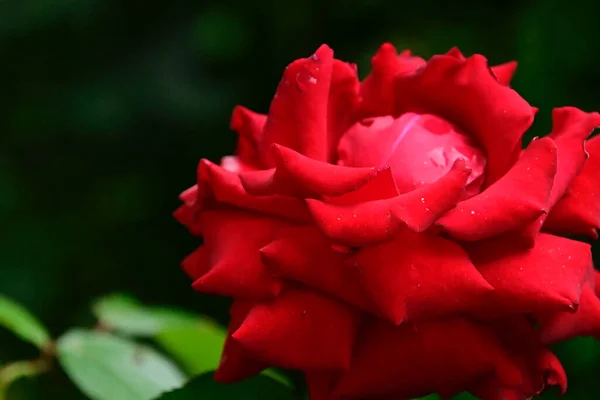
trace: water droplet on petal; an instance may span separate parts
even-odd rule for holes
[[[309,85],[314,85],[317,83],[317,79],[311,74],[307,71],[306,70],[302,70],[296,74],[296,82],[297,86],[300,91],[304,92],[308,90]]]

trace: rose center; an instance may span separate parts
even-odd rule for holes
[[[442,118],[428,114],[407,113],[396,119],[390,116],[378,117],[362,121],[349,129],[339,143],[339,165],[360,167],[390,165],[398,188],[402,194],[434,181],[446,174],[457,159],[464,159],[472,171],[468,181],[467,196],[471,196],[479,192],[484,178],[486,155],[470,137]]]

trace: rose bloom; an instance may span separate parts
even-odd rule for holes
[[[229,333],[215,378],[223,383],[243,380],[271,366],[303,371],[313,399],[407,399],[435,393],[447,398],[465,390],[482,399],[527,399],[556,384],[563,393],[568,385],[564,369],[547,345],[579,336],[600,336],[600,303],[590,248],[581,238],[596,239],[600,221],[600,138],[586,139],[600,123],[600,115],[568,107],[553,110],[553,129],[546,137],[534,139],[523,148],[523,137],[537,113],[509,84],[516,62],[490,67],[481,54],[466,58],[456,48],[426,61],[385,43],[372,58],[372,71],[361,83],[355,66],[333,58],[333,51],[323,44],[311,57],[292,62],[286,69],[266,116],[241,107],[234,109],[230,127],[240,135],[236,155],[224,157],[219,165],[204,159],[199,164],[196,184],[181,194],[182,205],[174,214],[195,235],[201,236],[204,244],[183,261],[183,269],[193,280],[194,290],[233,298]]]

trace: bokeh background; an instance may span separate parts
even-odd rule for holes
[[[597,40],[597,17],[600,13],[600,2],[572,0],[480,2],[410,2],[377,0],[231,1],[169,0],[6,0],[0,2],[0,95],[3,100],[0,122],[0,291],[31,308],[57,335],[72,326],[93,324],[88,305],[94,298],[115,291],[129,292],[147,303],[175,305],[224,320],[228,301],[194,293],[178,262],[198,244],[170,215],[179,203],[177,195],[194,182],[197,162],[202,156],[215,161],[234,150],[235,136],[228,128],[230,112],[237,103],[265,113],[284,67],[295,58],[309,56],[323,41],[333,47],[338,58],[358,63],[361,78],[368,74],[370,57],[384,40],[427,57],[458,45],[465,54],[482,53],[494,64],[516,59],[520,64],[512,85],[532,104],[540,108],[531,136],[549,132],[551,107],[573,104],[587,111],[600,110],[600,46]],[[589,399],[595,397],[600,368],[600,345],[593,340],[582,339],[557,348],[569,374],[571,388],[566,399]],[[85,399],[58,370],[44,377],[19,382],[11,392],[15,399]],[[0,330],[0,363],[35,355],[35,350]]]

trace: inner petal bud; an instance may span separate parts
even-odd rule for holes
[[[446,120],[431,114],[406,113],[398,118],[387,116],[368,119],[357,123],[344,134],[338,147],[340,165],[359,167],[368,167],[386,165],[390,165],[397,187],[402,194],[437,180],[448,172],[456,160],[464,159],[472,171],[466,190],[466,198],[479,193],[484,178],[486,155],[471,138]]]

